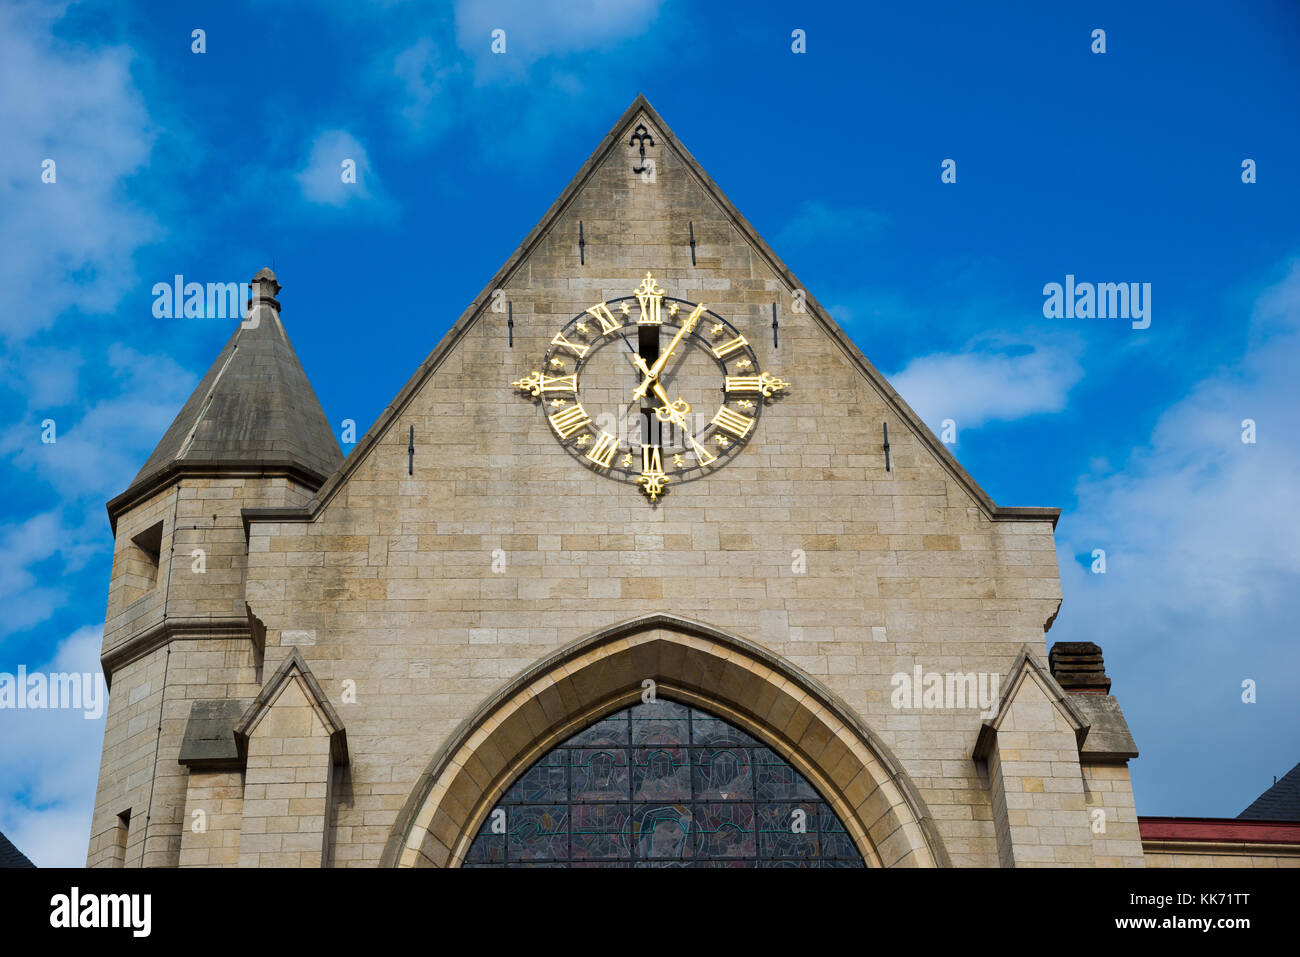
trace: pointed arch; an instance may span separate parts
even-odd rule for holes
[[[673,615],[656,614],[627,621],[579,639],[543,659],[491,697],[449,737],[418,780],[391,831],[381,863],[388,866],[459,866],[484,818],[515,778],[554,746],[600,718],[640,700],[645,679],[653,680],[664,696],[708,710],[765,742],[806,777],[840,817],[869,866],[949,866],[950,860],[923,799],[889,748],[831,691],[778,656],[741,637]]]

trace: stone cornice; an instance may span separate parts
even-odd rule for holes
[[[286,459],[265,459],[252,462],[189,461],[179,460],[170,463],[108,502],[106,506],[112,529],[115,535],[118,516],[184,477],[216,478],[285,477],[313,490],[319,489],[326,479],[323,475]]]
[[[248,617],[232,615],[183,618],[167,617],[136,635],[116,644],[101,654],[101,664],[106,684],[111,687],[112,677],[115,671],[177,638],[247,638],[256,645],[256,630]]]

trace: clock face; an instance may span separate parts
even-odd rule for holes
[[[654,503],[675,485],[713,473],[735,457],[755,436],[763,406],[788,389],[790,384],[762,370],[752,346],[732,324],[703,305],[666,295],[649,272],[633,294],[596,304],[571,319],[553,338],[539,369],[512,384],[537,402],[554,437],[576,461],[599,474],[635,486]]]

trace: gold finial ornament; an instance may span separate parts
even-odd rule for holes
[[[534,371],[528,376],[514,381],[513,385],[516,390],[526,392],[530,394],[534,397],[540,396],[542,389],[542,383],[543,377],[540,371]]]
[[[638,484],[649,498],[651,502],[655,502],[671,479],[662,473],[644,473],[636,480]]]

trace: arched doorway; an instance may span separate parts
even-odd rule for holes
[[[760,741],[710,712],[661,698],[639,702],[599,720],[556,746],[514,781],[484,821],[465,858],[464,867],[865,867],[862,857],[834,810],[790,763]]]
[[[492,696],[447,739],[416,782],[391,831],[381,862],[388,866],[461,866],[488,816],[516,780],[554,748],[601,719],[638,703],[649,684],[657,697],[706,712],[745,733],[790,764],[828,804],[868,866],[949,866],[949,857],[924,801],[886,744],[826,687],[762,646],[707,625],[664,613],[630,620],[579,639],[547,656]]]

